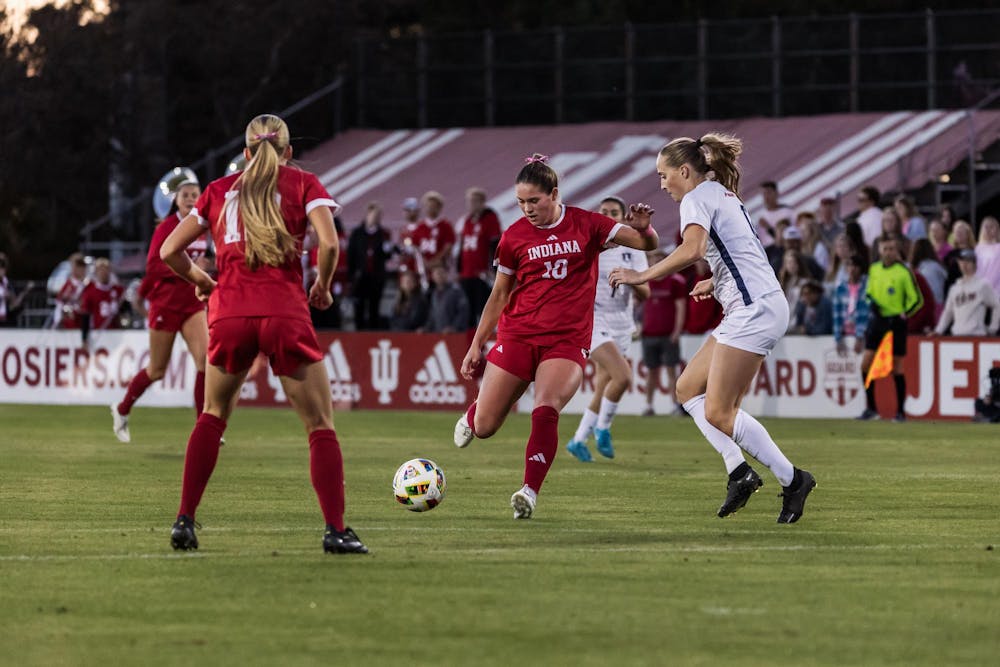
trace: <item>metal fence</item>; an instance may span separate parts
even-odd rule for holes
[[[724,20],[510,32],[503,31],[358,39],[353,62],[356,124],[377,127],[486,126],[619,120],[694,119],[967,107],[1000,83],[1000,9],[965,11],[933,11],[899,14]]]

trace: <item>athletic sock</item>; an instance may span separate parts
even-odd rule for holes
[[[741,464],[745,464],[745,459],[739,446],[727,435],[710,424],[705,417],[704,405],[705,395],[701,394],[685,402],[683,407],[693,419],[700,430],[709,442],[723,458],[727,473],[731,473]]]
[[[729,481],[735,481],[741,478],[747,474],[751,469],[749,465],[745,461],[729,473]]]
[[[904,407],[906,396],[906,379],[904,374],[898,374],[893,376],[895,384],[897,403],[897,414],[904,414]]]
[[[177,516],[186,515],[194,519],[196,510],[217,462],[219,450],[219,443],[226,427],[226,422],[215,416],[208,413],[204,413],[198,417],[188,442],[184,465],[181,501]]]
[[[466,419],[471,430],[474,436],[478,438],[479,437],[476,431],[475,426],[475,418],[477,403],[478,402],[474,401],[467,410],[466,415]]]
[[[598,414],[587,408],[583,414],[579,425],[572,440],[577,442],[586,443],[592,432],[594,427],[598,420]]]
[[[200,416],[202,414],[205,400],[205,371],[197,372],[194,387],[194,399],[196,412],[196,416]]]
[[[604,430],[610,429],[611,424],[620,403],[611,401],[605,397],[602,397],[596,428]]]
[[[129,414],[133,405],[153,382],[144,368],[134,375],[127,388],[125,396],[117,407],[118,413],[124,416]]]
[[[333,526],[338,531],[344,531],[344,522],[343,518],[345,505],[343,460],[339,442],[334,430],[328,429],[315,430],[309,435],[310,453],[310,470],[312,484],[317,496],[326,524]]]
[[[734,435],[733,440],[744,450],[770,469],[783,487],[791,484],[794,474],[794,467],[777,446],[764,427],[753,417],[741,409],[734,420]]]
[[[873,412],[876,412],[875,393],[875,383],[873,380],[865,390],[866,396],[866,409]],[[866,379],[866,374],[862,371],[862,387]]]
[[[532,426],[525,453],[525,470],[523,483],[538,493],[551,466],[558,449],[558,424],[559,414],[552,406],[541,406],[534,409],[531,416]]]

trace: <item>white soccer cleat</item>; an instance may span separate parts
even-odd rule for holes
[[[511,505],[514,510],[514,520],[531,519],[537,500],[537,493],[526,485],[512,495],[511,500]]]
[[[463,414],[456,423],[454,433],[454,444],[459,448],[464,448],[473,440],[474,436],[472,429],[468,422],[465,414]]]
[[[128,416],[119,414],[116,404],[112,404],[110,408],[113,419],[113,429],[114,433],[120,442],[126,443],[130,443],[130,435],[128,423]]]

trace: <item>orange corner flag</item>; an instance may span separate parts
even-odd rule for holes
[[[871,383],[875,380],[889,376],[892,372],[893,368],[893,359],[892,355],[893,339],[893,335],[890,330],[884,336],[877,349],[865,380],[865,388],[868,389]]]

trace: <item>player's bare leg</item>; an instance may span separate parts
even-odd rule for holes
[[[576,431],[573,437],[566,446],[567,451],[581,462],[592,462],[593,458],[587,446],[587,442],[592,434],[598,419],[601,404],[610,376],[601,365],[595,363],[594,391],[588,407],[584,412]]]
[[[478,397],[458,421],[455,428],[455,445],[464,448],[475,437],[483,439],[491,437],[503,424],[510,411],[530,384],[496,365],[487,361]]]
[[[129,383],[122,401],[111,406],[111,412],[113,419],[113,431],[120,442],[130,442],[129,415],[132,407],[152,383],[157,381],[164,377],[171,353],[175,336],[174,332],[151,329],[149,333],[149,360],[146,367],[138,372]]]
[[[204,311],[198,311],[184,322],[181,329],[181,334],[192,357],[196,370],[194,389],[194,403],[196,411],[196,416],[201,414],[204,406],[205,396],[205,371],[208,340],[207,318]]]
[[[614,343],[606,343],[591,352],[591,357],[599,367],[609,376],[602,393],[597,422],[595,426],[594,433],[598,451],[607,458],[614,458],[614,452],[610,430],[613,418],[617,410],[620,399],[631,383],[631,369],[627,361]]]

